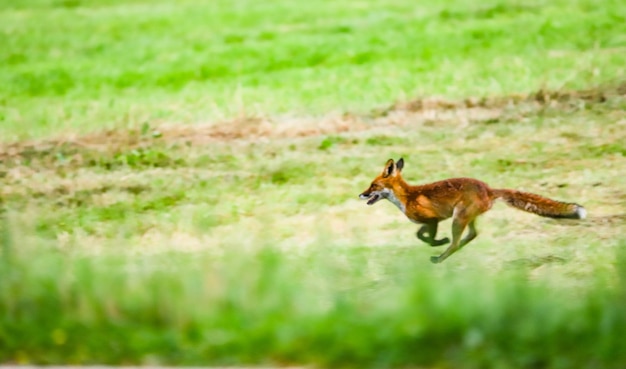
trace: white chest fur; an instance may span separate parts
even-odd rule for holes
[[[406,209],[404,204],[398,199],[392,191],[387,190],[386,192],[385,190],[385,197],[391,202],[395,205],[404,213],[406,213]]]

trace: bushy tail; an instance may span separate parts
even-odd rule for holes
[[[586,212],[585,208],[578,204],[561,202],[553,200],[534,194],[514,190],[502,189],[493,189],[494,198],[501,198],[509,205],[513,207],[545,217],[556,218],[584,219],[586,216]]]

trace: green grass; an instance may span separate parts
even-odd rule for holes
[[[422,113],[405,116],[406,123],[390,125],[375,120],[368,129],[259,142],[244,139],[201,145],[180,145],[165,129],[161,138],[139,149],[129,145],[102,151],[79,146],[26,151],[30,161],[21,161],[19,156],[3,161],[4,240],[0,261],[0,293],[0,361],[18,363],[228,365],[314,365],[322,367],[435,367],[570,368],[584,366],[618,369],[624,361],[624,262],[618,251],[624,247],[625,195],[620,174],[626,159],[618,148],[626,136],[623,123],[626,100],[617,94],[602,103],[570,109],[560,106],[525,112],[519,107],[496,118],[485,116],[467,125],[461,120],[429,120],[413,126]],[[519,188],[587,206],[591,217],[584,221],[549,221],[499,204],[479,220],[479,238],[441,265],[430,264],[428,257],[442,252],[419,243],[414,234],[416,228],[388,203],[369,207],[355,198],[380,170],[387,156],[406,158],[405,175],[413,183],[465,175],[481,178],[496,187]],[[439,232],[449,236],[449,222],[444,222]]]
[[[625,266],[626,193],[623,185],[626,133],[626,90],[624,85],[626,6],[618,1],[483,2],[452,1],[429,4],[402,0],[357,2],[145,1],[30,0],[0,3],[0,230],[0,363],[37,364],[248,365],[336,367],[511,368],[621,368],[626,361]],[[418,242],[416,228],[389,202],[369,207],[357,198],[390,158],[405,158],[404,176],[410,183],[424,183],[449,177],[474,176],[497,188],[515,188],[585,205],[590,217],[584,221],[544,219],[498,204],[478,221],[479,237],[440,266],[431,264],[428,258],[444,251]],[[440,238],[450,234],[450,220],[440,225]]]
[[[272,115],[285,113],[320,114],[336,111],[366,111],[398,99],[420,95],[441,95],[459,98],[534,91],[539,88],[578,88],[624,77],[626,34],[626,8],[621,1],[597,1],[503,2],[448,1],[436,4],[422,4],[404,0],[356,2],[320,2],[305,4],[288,1],[259,2],[255,1],[184,1],[180,2],[52,1],[13,1],[0,7],[0,33],[4,35],[0,52],[0,136],[12,139],[112,127],[138,126],[147,121],[204,122],[240,115]]]

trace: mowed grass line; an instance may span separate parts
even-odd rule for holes
[[[459,98],[535,91],[542,86],[549,88],[579,88],[624,77],[626,6],[620,1],[560,1],[519,3],[502,1],[477,2],[453,1],[427,6],[404,0],[299,4],[288,1],[275,1],[270,4],[251,1],[169,2],[86,2],[20,1],[0,7],[0,31],[4,36],[0,56],[3,67],[0,71],[0,136],[4,141],[68,131],[88,131],[101,128],[138,126],[146,122],[198,123],[242,115],[325,114],[331,111],[362,111],[406,97],[440,95]]]

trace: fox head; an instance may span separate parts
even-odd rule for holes
[[[372,205],[384,198],[388,199],[392,196],[395,200],[395,196],[393,193],[393,185],[400,178],[400,174],[404,164],[403,158],[401,158],[396,162],[392,159],[388,160],[381,174],[374,179],[368,189],[359,195],[359,199],[366,200],[368,205]]]

